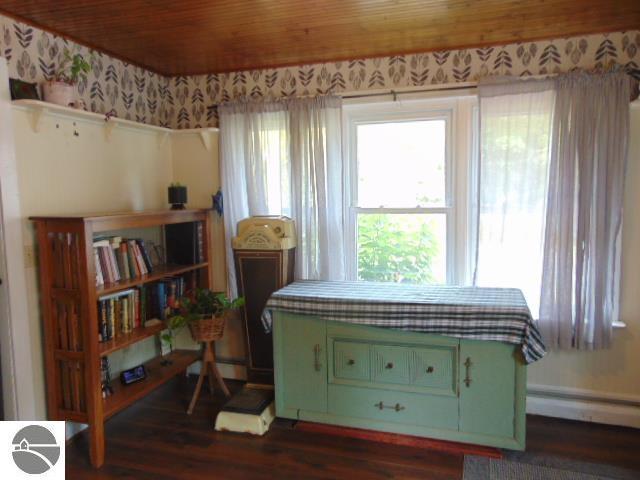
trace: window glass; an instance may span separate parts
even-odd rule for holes
[[[357,206],[373,208],[382,207],[405,208],[440,206],[446,205],[446,160],[445,155],[446,123],[445,119],[363,124],[357,126],[357,159],[358,183]]]
[[[446,214],[393,214],[377,213],[375,214],[359,214],[357,222],[357,267],[359,280],[425,284],[446,283],[446,247],[447,241]]]

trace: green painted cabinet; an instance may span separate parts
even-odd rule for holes
[[[300,321],[283,314],[278,327],[274,332],[274,349],[280,353],[274,356],[274,371],[276,384],[282,386],[276,390],[276,407],[283,417],[296,418],[299,411],[327,412],[327,366],[326,343],[326,323],[320,320],[310,319]]]
[[[524,423],[517,424],[524,419],[518,417],[518,407],[524,409],[524,398],[517,398],[518,390],[524,390],[524,385],[518,385],[518,381],[522,381],[513,346],[497,342],[465,340],[461,342],[460,357],[463,374],[462,384],[460,388],[460,430],[465,432],[510,438],[523,435]],[[522,406],[516,403],[522,401]],[[504,359],[499,362],[495,359]]]
[[[281,417],[429,437],[515,449],[524,449],[526,369],[516,346],[495,342],[464,340],[449,337],[325,321],[314,317],[274,311],[274,355],[276,399],[276,414]]]

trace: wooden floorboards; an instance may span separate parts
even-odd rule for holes
[[[99,470],[92,469],[88,460],[88,444],[84,434],[78,435],[67,447],[67,479],[198,479],[374,479],[461,479],[463,462],[461,455],[293,430],[287,421],[278,421],[265,437],[215,432],[213,426],[215,415],[225,398],[218,389],[214,397],[204,391],[191,417],[185,411],[193,386],[181,378],[170,382],[143,400],[115,416],[106,423],[106,464]],[[640,471],[640,430],[529,416],[528,420],[527,452],[562,456],[576,460],[603,463]],[[229,382],[232,391],[239,389],[241,384]]]

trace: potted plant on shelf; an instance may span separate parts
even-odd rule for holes
[[[216,293],[206,289],[197,289],[191,297],[185,297],[179,300],[178,314],[169,318],[168,325],[168,332],[162,337],[165,342],[172,346],[176,332],[185,326],[189,327],[194,341],[201,342],[209,342],[220,339],[224,332],[225,323],[229,312],[244,305],[244,298],[240,297],[231,301],[224,293]]]
[[[86,81],[87,75],[91,70],[91,66],[90,61],[85,60],[81,53],[71,54],[69,50],[65,48],[62,55],[62,59],[59,64],[53,78],[43,84],[43,96],[45,101],[65,106],[68,106],[75,103],[76,85],[80,80]]]

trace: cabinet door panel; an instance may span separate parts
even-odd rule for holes
[[[335,378],[341,379],[370,381],[369,354],[369,345],[365,343],[335,341],[333,347],[334,354],[333,363],[333,374]]]
[[[276,407],[278,416],[290,418],[297,415],[297,410],[306,410],[320,412],[327,412],[327,369],[326,326],[324,321],[275,312],[274,331],[275,353]]]
[[[416,348],[412,348],[410,352],[410,367],[412,378],[412,384],[427,387],[433,388],[435,392],[439,391],[450,394],[456,394],[456,377],[454,367],[456,363],[457,351],[455,347],[435,347]]]
[[[502,437],[514,437],[516,381],[516,371],[515,346],[498,342],[462,340],[460,350],[460,432],[476,433]]]
[[[372,373],[374,382],[379,383],[383,383],[407,385],[410,381],[409,366],[409,348],[402,346],[373,345],[372,350]]]

